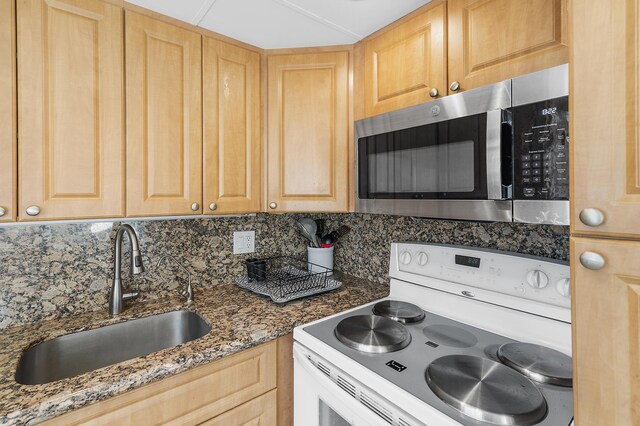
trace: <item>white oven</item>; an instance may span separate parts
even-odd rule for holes
[[[573,410],[571,356],[571,322],[569,268],[566,262],[483,249],[420,243],[394,243],[391,250],[390,295],[386,298],[298,327],[294,330],[294,418],[296,426],[390,425],[395,426],[471,426],[513,424],[552,426],[572,424]],[[520,353],[534,356],[534,363],[518,361]],[[457,385],[456,374],[479,381],[463,380]],[[495,391],[515,388],[520,392]],[[386,339],[400,337],[397,344]]]

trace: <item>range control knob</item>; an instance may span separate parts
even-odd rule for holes
[[[541,289],[546,287],[549,283],[549,279],[547,275],[543,272],[539,270],[533,270],[528,273],[526,279],[528,284],[532,287],[537,289]]]
[[[559,280],[556,284],[556,289],[559,294],[565,297],[570,297],[570,279],[568,278],[564,278]]]
[[[407,251],[405,251],[401,253],[399,259],[400,263],[404,265],[409,265],[411,262],[412,258],[411,254]]]
[[[416,257],[416,262],[420,267],[425,266],[428,262],[428,258],[429,260],[427,253],[423,252],[419,252]]]

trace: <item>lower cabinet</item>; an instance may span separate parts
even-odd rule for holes
[[[627,241],[571,237],[571,268],[573,319],[573,377],[575,420],[576,425],[636,425],[640,423],[640,309],[640,241]]]
[[[223,414],[201,424],[206,426],[253,425],[275,425],[277,420],[276,412],[277,396],[277,391],[273,390],[266,394],[256,398],[246,403]]]
[[[278,412],[289,407],[279,407],[279,401],[292,400],[292,398],[281,399],[279,394],[292,394],[292,388],[288,386],[276,389],[282,382],[278,378],[281,370],[286,377],[293,359],[286,357],[279,359],[279,354],[289,353],[281,345],[292,345],[291,337],[287,336],[221,359],[212,363],[160,381],[107,400],[99,402],[48,421],[42,424],[49,426],[68,425],[198,425],[236,425],[249,424],[278,425]]]

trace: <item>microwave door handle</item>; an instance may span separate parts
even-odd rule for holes
[[[502,171],[502,139],[501,135],[502,121],[502,109],[487,111],[486,142],[486,165],[487,187],[487,198],[490,200],[500,200],[504,199],[503,194]]]

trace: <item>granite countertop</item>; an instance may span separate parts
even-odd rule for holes
[[[297,326],[387,296],[389,287],[343,274],[335,274],[344,283],[338,290],[282,305],[273,304],[270,300],[241,289],[229,282],[205,289],[195,288],[195,302],[187,307],[181,298],[176,297],[150,302],[128,302],[126,311],[117,318],[110,318],[105,310],[61,319],[51,320],[5,329],[0,337],[0,425],[34,424],[67,412],[122,393],[152,382],[190,369],[290,333]],[[99,327],[131,319],[182,309],[197,311],[212,327],[212,331],[200,339],[74,377],[46,384],[29,386],[18,384],[14,378],[17,365],[23,350],[39,342],[66,334]]]

